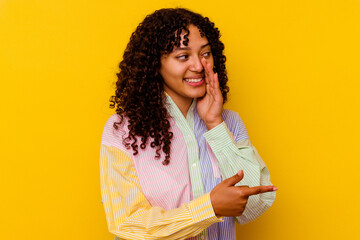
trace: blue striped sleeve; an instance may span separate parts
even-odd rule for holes
[[[236,174],[239,170],[243,170],[244,174],[243,180],[236,185],[247,185],[250,187],[262,185],[272,185],[269,172],[265,164],[259,155],[255,148],[247,137],[247,133],[245,127],[237,114],[233,114],[225,120],[228,123],[223,122],[216,127],[204,133],[204,137],[210,146],[216,157],[221,171],[222,179],[228,178]],[[245,210],[242,215],[236,218],[240,224],[244,224],[255,219],[264,213],[272,204],[275,198],[275,192],[271,192],[252,196],[249,199]],[[235,132],[231,132],[227,126],[227,123],[231,126],[229,127]]]

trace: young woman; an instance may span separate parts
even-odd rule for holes
[[[112,99],[112,107],[116,107],[116,114],[110,117],[105,126],[102,138],[100,163],[101,175],[101,192],[109,230],[118,239],[212,239],[230,240],[235,239],[235,220],[241,224],[251,221],[262,214],[274,201],[276,188],[271,183],[268,169],[249,140],[245,126],[236,112],[223,109],[223,104],[226,100],[228,91],[225,63],[224,46],[220,39],[220,32],[209,19],[185,9],[161,9],[146,17],[132,35],[125,51],[118,75],[116,94]]]

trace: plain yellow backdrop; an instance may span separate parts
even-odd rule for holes
[[[0,239],[104,240],[113,238],[108,232],[101,202],[98,162],[100,139],[105,120],[114,112],[108,106],[108,100],[112,93],[118,64],[131,34],[142,19],[157,9],[165,7],[185,7],[210,17],[221,30],[226,53],[231,92],[230,100],[226,107],[239,112],[247,127],[250,137],[270,169],[273,183],[280,188],[275,203],[266,213],[254,222],[236,228],[238,239],[256,240],[360,239],[359,221],[360,207],[359,184],[360,88],[360,0],[318,0],[194,1],[186,0],[182,1],[50,0],[0,0],[0,51],[1,107],[0,130],[1,137],[0,212]]]

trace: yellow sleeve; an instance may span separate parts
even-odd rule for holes
[[[215,222],[221,222],[222,218],[216,217],[211,203],[209,193],[202,196],[188,203],[183,204],[178,208],[167,211],[160,207],[152,207],[142,193],[140,185],[132,159],[131,155],[115,147],[105,145],[101,145],[100,164],[101,190],[102,199],[109,231],[121,239],[184,239],[195,236]]]

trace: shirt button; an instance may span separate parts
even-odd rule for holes
[[[194,163],[191,165],[195,168],[196,167],[196,163]]]
[[[201,239],[204,240],[205,239],[204,235],[201,235]]]
[[[210,140],[210,144],[214,144],[214,140]]]

